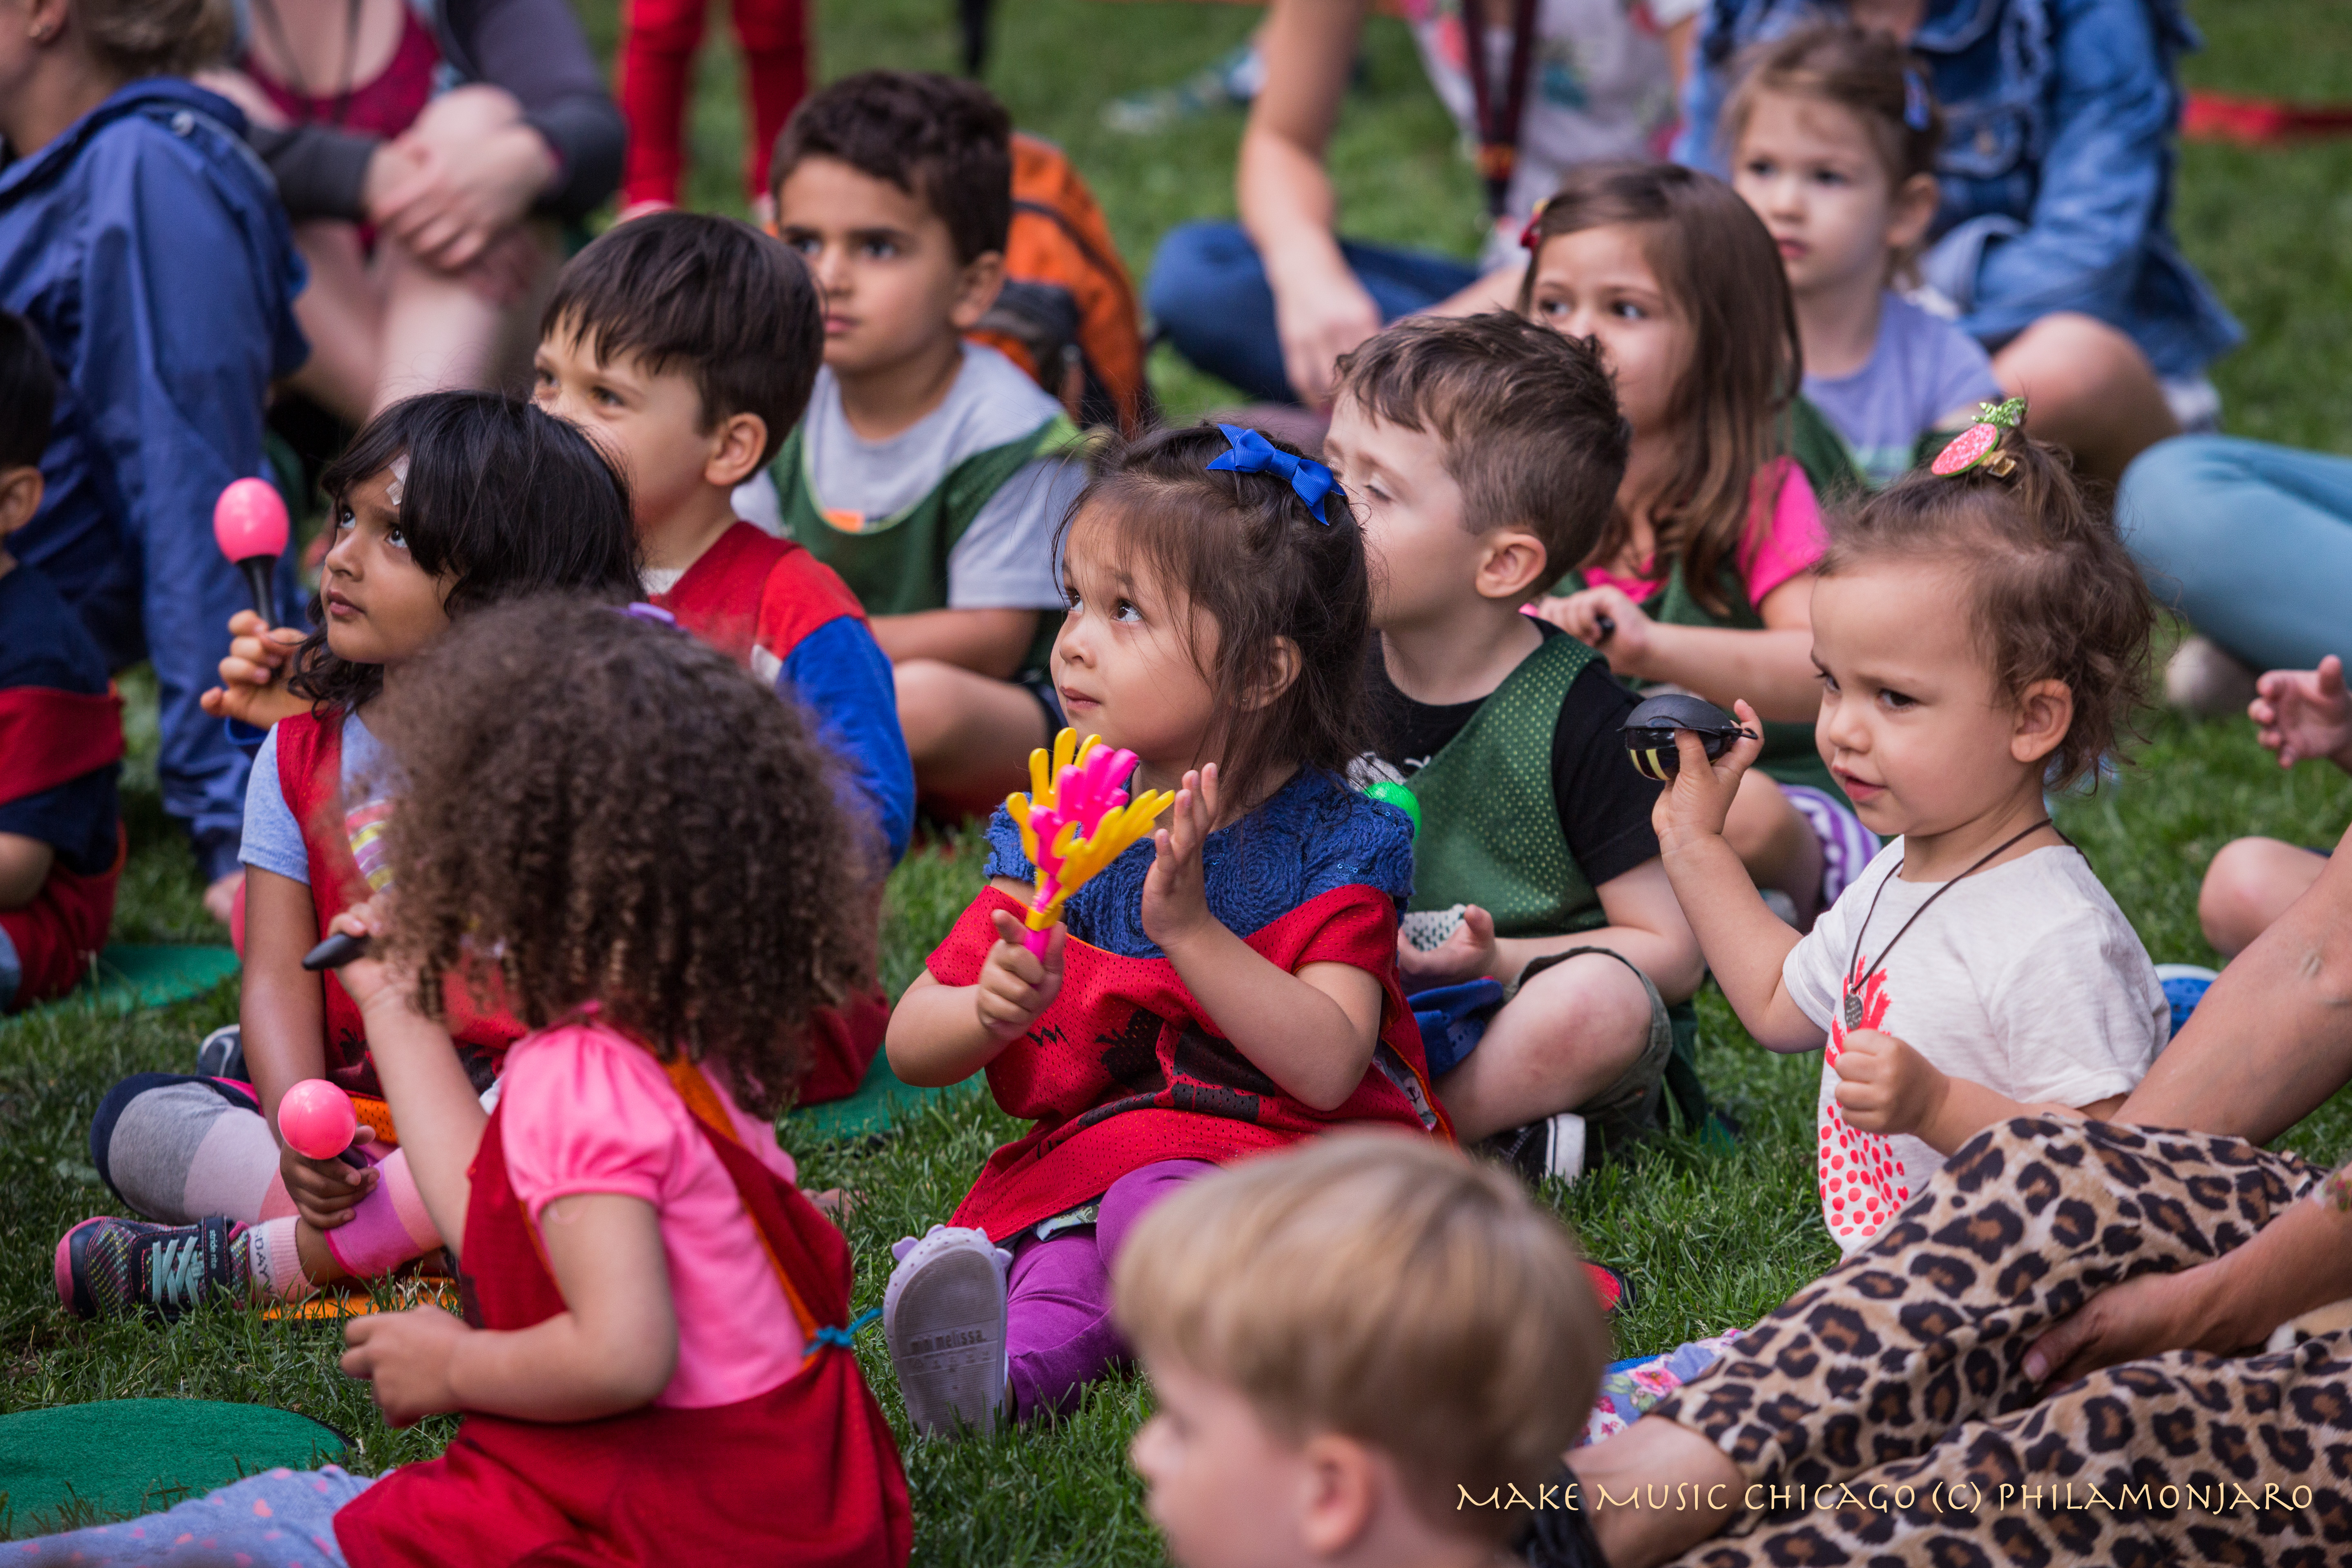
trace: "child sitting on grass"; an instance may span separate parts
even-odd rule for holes
[[[617,457],[629,482],[648,595],[684,626],[746,665],[783,696],[806,704],[858,792],[861,806],[895,864],[912,832],[913,781],[893,710],[891,672],[856,596],[813,552],[740,521],[731,500],[735,489],[774,456],[806,408],[824,342],[818,293],[804,263],[779,242],[736,220],[706,215],[659,212],[612,228],[564,268],[542,319],[533,401],[581,426]]]
[[[798,1191],[772,1125],[802,1068],[807,1016],[866,979],[860,858],[829,785],[829,760],[802,719],[721,655],[677,630],[590,603],[544,600],[476,613],[403,668],[372,712],[404,785],[383,844],[394,891],[338,915],[334,929],[373,936],[373,952],[341,971],[365,1026],[428,1214],[456,1245],[467,1287],[465,1321],[434,1305],[353,1320],[343,1361],[395,1426],[449,1411],[464,1416],[443,1456],[366,1480],[337,1470],[259,1475],[146,1521],[75,1531],[9,1554],[23,1563],[140,1563],[192,1534],[208,1562],[283,1564],[812,1563],[893,1568],[907,1562],[911,1533],[906,1487],[890,1435],[848,1349],[849,1254],[845,1239]],[[530,1032],[512,1047],[497,1107],[486,1114],[446,1021],[446,988],[478,979],[486,955]]]
[[[110,1187],[151,1224],[104,1216],[78,1225],[58,1246],[55,1274],[62,1299],[79,1314],[184,1310],[200,1281],[232,1268],[257,1300],[294,1298],[332,1279],[379,1276],[444,1244],[419,1191],[382,1101],[366,1022],[339,979],[299,967],[335,915],[381,884],[380,834],[390,812],[373,709],[406,664],[461,618],[505,597],[562,590],[625,604],[637,589],[627,489],[581,431],[523,403],[496,395],[451,392],[404,399],[379,415],[321,476],[334,531],[312,615],[320,626],[291,656],[290,692],[312,707],[274,725],[254,763],[242,850],[247,876],[240,1038],[248,1083],[214,1076],[137,1074],[110,1090],[91,1122],[92,1163]],[[296,1081],[327,1077],[361,1099],[375,1137],[362,1144],[362,1164],[312,1160],[281,1144],[275,1131],[278,1100]],[[522,1024],[463,985],[452,994],[449,1024],[478,1090],[487,1089]],[[221,700],[234,712],[278,701],[277,687],[226,688]],[[485,758],[485,790],[507,762]],[[174,1266],[201,1251],[201,1277]]]
[[[1669,877],[1727,998],[1759,1043],[1782,1053],[1827,1048],[1819,1100],[1817,1163],[1823,1218],[1848,1254],[1876,1234],[1962,1142],[1995,1121],[2060,1107],[2097,1119],[2122,1103],[2166,1041],[2168,1008],[2143,945],[2082,854],[2052,825],[2044,796],[2095,773],[2141,693],[2154,610],[2108,516],[2092,508],[2061,456],[2009,426],[1977,465],[1949,477],[1913,472],[1834,523],[1813,591],[1811,638],[1823,698],[1816,731],[1820,753],[1872,830],[1893,838],[1842,901],[1800,939],[1754,895],[1723,829],[1760,744],[1749,735],[1710,764],[1696,735],[1678,734],[1679,775],[1661,795],[1655,819]],[[1737,716],[1752,729],[1757,713],[1741,700]]]
[[[1137,1226],[1115,1274],[1116,1319],[1150,1375],[1158,1412],[1131,1442],[1130,1456],[1177,1568],[1255,1568],[1265,1564],[1378,1564],[1387,1568],[1488,1568],[1521,1554],[1546,1568],[1567,1568],[1557,1543],[1578,1536],[1588,1499],[1563,1497],[1561,1459],[1594,1395],[1609,1342],[1568,1234],[1507,1178],[1423,1141],[1354,1133],[1223,1172],[1172,1196]]]
[[[989,883],[901,998],[887,1036],[891,1068],[913,1085],[951,1085],[984,1069],[998,1104],[1034,1129],[994,1152],[948,1226],[902,1242],[886,1300],[886,1332],[912,1426],[928,1434],[991,1426],[1008,1397],[1018,1417],[1063,1407],[1125,1352],[1109,1319],[1108,1276],[1129,1226],[1156,1201],[1225,1161],[1360,1121],[1447,1136],[1397,973],[1397,912],[1412,881],[1411,825],[1402,812],[1349,789],[1343,776],[1360,743],[1370,591],[1359,525],[1326,468],[1248,430],[1202,426],[1160,432],[1110,458],[1085,491],[1064,538],[1069,610],[1053,653],[1055,687],[1072,723],[1139,757],[1127,791],[1175,790],[1162,826],[1070,895],[1041,960],[1023,947],[1023,916],[1037,876],[1008,813],[990,823]]]
[[[1439,1093],[1462,1140],[1490,1139],[1531,1180],[1580,1173],[1590,1118],[1596,1141],[1622,1142],[1655,1124],[1674,1034],[1669,1006],[1686,1004],[1703,974],[1698,950],[1661,865],[1650,818],[1657,788],[1627,765],[1621,729],[1635,700],[1589,646],[1520,611],[1570,563],[1585,559],[1605,525],[1624,467],[1627,434],[1598,351],[1517,317],[1500,313],[1463,319],[1409,318],[1341,359],[1326,453],[1360,520],[1375,572],[1372,612],[1379,652],[1367,665],[1376,732],[1370,764],[1411,788],[1421,809],[1408,926],[1423,928],[1398,949],[1406,984],[1415,992],[1484,979],[1510,991],[1465,1056],[1423,1035]]]
[[[1745,785],[1728,824],[1728,837],[1755,882],[1778,896],[1783,914],[1802,928],[1848,885],[1876,848],[1812,751],[1810,730],[1820,699],[1807,656],[1811,577],[1822,545],[1815,482],[1790,447],[1817,418],[1795,397],[1801,362],[1781,262],[1763,225],[1729,187],[1704,174],[1665,164],[1593,164],[1578,167],[1529,228],[1534,252],[1521,292],[1520,312],[1573,337],[1593,337],[1605,357],[1633,438],[1613,511],[1597,543],[1538,607],[1545,617],[1605,654],[1616,674],[1643,685],[1672,685],[1723,703],[1745,696],[1767,717],[1764,764]]]
[[[18,562],[5,550],[5,539],[34,518],[45,492],[40,461],[49,438],[57,384],[45,349],[23,317],[0,310],[0,1015],[64,994],[79,984],[107,938],[125,847],[116,787],[123,745],[120,705],[102,655],[76,615],[39,570]]]
[[[1051,541],[1084,472],[1065,455],[1076,436],[1055,400],[1002,353],[964,340],[997,299],[1013,207],[1009,117],[982,87],[943,76],[877,70],[838,80],[805,101],[788,124],[772,162],[779,235],[806,258],[824,296],[824,361],[806,415],[770,468],[774,494],[744,499],[746,516],[768,510],[782,530],[842,574],[872,616],[875,636],[896,667],[897,709],[922,796],[950,816],[987,810],[1024,782],[1027,755],[1062,725],[1046,663],[1063,607]]]
[[[1761,47],[1719,117],[1729,141],[1733,186],[1764,221],[1786,267],[1802,351],[1805,396],[1836,429],[1868,483],[1880,488],[1916,464],[1931,432],[1963,428],[1976,405],[2005,398],[1983,348],[1955,325],[1911,303],[1889,286],[1913,267],[1939,201],[1936,161],[1945,132],[1922,70],[1893,37],[1848,24],[1808,26]]]

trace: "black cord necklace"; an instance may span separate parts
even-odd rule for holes
[[[341,127],[344,120],[354,90],[359,36],[364,0],[347,0],[345,41],[341,83],[333,99],[329,122]],[[253,0],[254,6],[282,59],[290,87],[299,97],[317,102],[301,73],[293,49],[273,0]]]
[[[1904,862],[1899,861],[1895,872],[1883,879],[1857,931],[1844,984],[1841,1012],[1847,1029],[1861,1027],[1864,1007],[1862,991],[1870,974],[1882,970],[1889,954],[1911,927],[1944,893],[2012,847],[2044,827],[2050,827],[2070,847],[2079,848],[2046,816],[1992,848],[1957,877],[1937,887],[1909,917],[1865,971],[1861,961],[1863,940],[1886,885],[1900,876]]]

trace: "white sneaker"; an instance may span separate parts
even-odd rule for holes
[[[1487,1140],[1487,1147],[1533,1187],[1547,1179],[1556,1179],[1573,1184],[1582,1173],[1587,1150],[1587,1123],[1580,1114],[1563,1111],[1500,1133]]]
[[[922,1238],[905,1237],[891,1249],[898,1261],[885,1292],[884,1322],[886,1341],[910,1423],[921,1435],[954,1436],[961,1426],[992,1432],[1007,1403],[1007,1275],[1012,1258],[981,1230],[934,1225]]]

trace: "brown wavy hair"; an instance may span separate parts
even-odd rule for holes
[[[1691,329],[1691,359],[1671,399],[1668,416],[1681,447],[1673,478],[1653,506],[1658,570],[1679,558],[1690,594],[1713,615],[1731,613],[1720,581],[1749,521],[1752,487],[1759,470],[1785,449],[1780,426],[1802,381],[1802,362],[1791,298],[1777,247],[1761,221],[1728,184],[1708,174],[1674,164],[1620,162],[1576,165],[1528,229],[1532,256],[1520,288],[1517,309],[1530,316],[1540,247],[1554,237],[1622,225],[1641,230],[1646,258],[1661,289]],[[1631,521],[1619,506],[1583,566],[1612,561],[1631,538]]]
[[[2094,773],[2101,757],[2130,735],[2131,716],[2147,697],[2155,605],[2144,579],[2121,542],[2108,496],[2078,481],[2063,451],[2011,428],[1983,466],[1948,478],[1916,468],[1856,505],[1830,514],[1820,576],[1833,576],[1887,557],[1939,560],[1959,566],[1970,582],[1970,624],[2003,696],[2012,702],[2037,680],[2061,679],[2073,694],[2073,720],[2049,762],[2047,787],[2060,790]]]
[[[1274,474],[1211,471],[1206,465],[1233,448],[1215,424],[1160,429],[1129,443],[1106,437],[1090,478],[1064,522],[1056,557],[1078,527],[1108,530],[1116,553],[1215,623],[1214,659],[1192,658],[1224,715],[1206,751],[1219,764],[1223,790],[1238,814],[1264,803],[1272,776],[1288,763],[1341,776],[1364,746],[1364,668],[1370,639],[1370,582],[1360,529],[1343,492],[1335,485],[1324,500],[1327,523],[1318,522],[1286,481]],[[1249,698],[1271,683],[1282,638],[1298,650],[1298,674],[1274,700],[1253,705]],[[1296,457],[1297,449],[1269,435],[1269,444]]]
[[[505,1006],[534,1028],[589,1006],[666,1062],[682,1056],[711,1066],[742,1110],[767,1117],[786,1104],[804,1066],[808,1018],[870,979],[876,939],[867,843],[836,805],[836,769],[800,711],[714,649],[680,630],[577,598],[538,598],[490,606],[464,618],[400,669],[369,719],[400,769],[402,798],[386,832],[393,886],[388,954],[415,971],[418,1008],[438,1017],[446,977],[462,974],[486,1005],[493,972]]]

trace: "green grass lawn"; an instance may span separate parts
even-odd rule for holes
[[[335,1366],[335,1329],[270,1324],[246,1311],[212,1309],[165,1331],[142,1324],[81,1325],[56,1308],[48,1258],[67,1225],[116,1205],[88,1163],[87,1123],[105,1089],[133,1070],[188,1070],[199,1035],[236,1016],[234,985],[208,998],[123,1019],[47,1015],[0,1027],[0,1412],[90,1399],[176,1395],[270,1402],[312,1414],[353,1436],[360,1468],[427,1458],[452,1429],[446,1420],[393,1432]],[[1642,1353],[1751,1321],[1836,1258],[1816,1215],[1810,1169],[1816,1058],[1777,1058],[1752,1045],[1712,991],[1703,998],[1702,1073],[1746,1128],[1734,1153],[1671,1141],[1550,1195],[1595,1255],[1627,1271],[1641,1299],[1617,1323],[1618,1354]],[[2184,247],[2249,328],[2250,342],[2216,370],[2234,433],[2352,450],[2351,142],[2284,150],[2185,149],[2178,209]],[[1090,177],[1139,278],[1160,233],[1185,217],[1229,215],[1238,114],[1213,114],[1151,140],[1125,139],[1100,129],[1108,99],[1180,79],[1244,37],[1257,13],[1226,5],[1024,0],[1003,6],[989,79],[1024,125],[1060,140]],[[2315,763],[2282,775],[2241,721],[2200,725],[2154,715],[2117,784],[2060,812],[2159,960],[2210,961],[2193,918],[2197,877],[2222,841],[2248,831],[2326,844],[2352,819],[2352,783]],[[1140,1381],[1113,1379],[1069,1419],[998,1440],[906,1447],[918,1518],[917,1561],[928,1563],[1150,1563],[1161,1558],[1122,1451],[1149,1401]],[[1396,23],[1376,22],[1333,157],[1351,233],[1470,252],[1478,233],[1475,184]],[[989,1149],[1016,1130],[981,1096],[950,1102],[878,1142],[808,1147],[785,1128],[808,1183],[866,1194],[849,1226],[860,1264],[857,1306],[879,1304],[891,1240],[947,1215]],[[2195,85],[2313,98],[2352,98],[2352,12],[2315,0],[2200,0],[2213,47],[2187,67]],[[152,689],[131,681],[133,747],[124,794],[133,847],[116,930],[122,941],[217,941],[199,908],[193,859],[164,822],[154,788]],[[957,45],[950,0],[827,0],[818,31],[823,75],[886,64],[951,68]],[[977,884],[977,858],[961,839],[919,849],[892,879],[883,965],[893,988],[904,985]],[[694,116],[695,201],[740,211],[738,119],[730,47],[709,50]],[[2282,1142],[2318,1160],[2352,1153],[2352,1100],[2341,1096]],[[1231,395],[1161,353],[1152,370],[1171,415],[1191,416]],[[875,1333],[861,1347],[868,1379],[896,1418],[898,1397]],[[9,1515],[0,1501],[0,1536],[54,1527],[56,1519]],[[583,0],[604,46],[612,43],[612,0]]]

